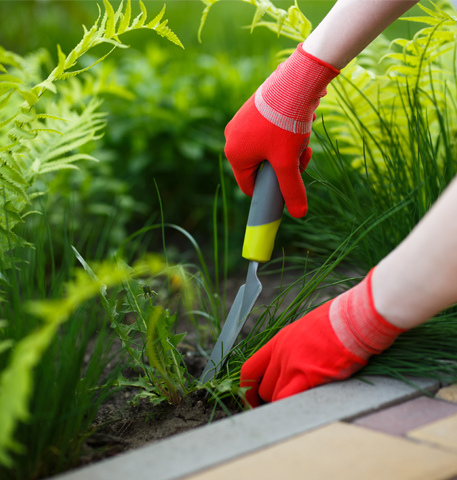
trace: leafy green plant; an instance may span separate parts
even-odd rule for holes
[[[104,126],[102,114],[94,112],[99,105],[95,102],[83,107],[83,113],[79,115],[73,114],[69,127],[61,123],[69,120],[50,113],[36,113],[40,101],[47,91],[57,94],[56,82],[68,79],[88,71],[95,65],[101,62],[117,47],[127,48],[118,37],[133,30],[144,29],[152,30],[176,44],[182,46],[178,38],[169,28],[166,20],[162,20],[166,7],[153,19],[146,23],[147,13],[144,3],[140,2],[141,13],[135,18],[131,18],[131,4],[129,0],[124,9],[122,1],[116,13],[108,1],[104,0],[105,12],[88,31],[84,26],[84,36],[78,45],[66,56],[58,46],[58,63],[44,80],[36,82],[34,78],[29,77],[27,60],[3,49],[0,50],[0,106],[2,117],[0,121],[0,175],[2,190],[2,195],[0,199],[1,220],[0,229],[0,260],[4,266],[12,266],[5,253],[16,245],[26,245],[25,241],[13,233],[13,228],[24,219],[24,212],[36,195],[27,193],[38,176],[57,170],[78,168],[73,163],[80,160],[95,160],[86,154],[75,152],[78,148],[99,137],[100,131]],[[87,67],[74,70],[78,60],[101,43],[112,45],[111,50]],[[45,122],[51,120],[58,123],[50,125]],[[52,111],[52,103],[45,111]],[[56,135],[63,136],[58,141]]]
[[[277,7],[269,0],[240,0],[256,7],[253,19],[250,27],[252,32],[254,28],[260,26],[265,27],[276,33],[279,38],[280,35],[298,41],[303,41],[311,32],[312,28],[312,24],[305,16],[300,9],[296,0],[293,5],[289,7],[287,11]],[[213,5],[221,0],[201,0],[206,5],[202,14],[198,35],[201,41],[201,34],[209,12]],[[262,20],[266,14],[274,21]]]
[[[44,52],[23,58],[0,47],[0,261],[2,271],[0,277],[4,290],[2,314],[6,321],[2,321],[0,335],[0,419],[2,423],[0,438],[0,460],[2,478],[28,478],[55,473],[75,463],[83,440],[98,407],[114,387],[113,379],[102,379],[103,368],[108,361],[110,343],[102,333],[93,341],[96,330],[104,327],[95,321],[86,326],[97,314],[96,306],[78,311],[78,306],[94,295],[77,282],[68,283],[67,301],[39,300],[48,297],[60,297],[62,284],[72,264],[67,254],[56,267],[52,243],[46,244],[38,229],[32,235],[36,250],[20,234],[27,215],[34,199],[43,195],[55,171],[76,170],[75,162],[96,159],[83,149],[101,137],[106,115],[98,111],[101,103],[93,94],[84,102],[71,101],[71,97],[65,89],[60,93],[61,80],[78,87],[74,78],[101,62],[117,47],[126,48],[118,36],[139,29],[152,30],[176,44],[182,46],[163,18],[165,8],[148,23],[145,5],[140,1],[141,14],[132,19],[130,1],[120,4],[116,13],[108,1],[104,0],[105,11],[88,31],[84,26],[84,35],[79,44],[66,55],[57,47],[58,58],[49,75],[43,79],[42,71],[50,62],[50,56]],[[92,49],[103,44],[112,45],[111,50],[87,66],[75,71],[78,61]],[[84,357],[89,343],[93,344],[92,358],[85,364]],[[25,452],[27,461],[20,461]]]
[[[340,152],[354,157],[354,166],[363,168],[365,156],[369,159],[368,167],[370,172],[375,168],[386,169],[384,142],[395,138],[399,155],[406,164],[412,163],[415,152],[409,140],[411,110],[416,108],[427,114],[426,121],[436,149],[435,156],[439,163],[442,157],[456,154],[456,132],[457,106],[455,101],[457,90],[456,78],[455,45],[457,20],[431,1],[434,10],[418,5],[429,16],[415,17],[404,17],[406,21],[425,23],[431,25],[415,34],[413,40],[401,39],[394,40],[390,46],[400,47],[400,52],[385,53],[377,48],[379,42],[367,50],[365,57],[385,59],[389,61],[384,71],[378,73],[369,68],[365,68],[357,58],[343,70],[341,77],[331,84],[329,93],[322,103],[321,110],[324,116],[328,131],[334,140],[339,142]],[[440,139],[443,128],[440,124],[447,120],[450,138]],[[443,116],[442,110],[446,110],[446,120]]]
[[[107,328],[100,321],[100,307],[93,302],[71,312],[65,326],[55,319],[48,318],[42,323],[27,310],[28,301],[47,298],[51,299],[61,295],[63,283],[69,276],[74,261],[68,251],[58,271],[50,267],[55,264],[49,227],[44,214],[36,217],[42,220],[35,224],[33,230],[35,249],[16,250],[16,258],[21,260],[20,266],[3,286],[3,299],[0,310],[3,320],[0,331],[0,414],[2,429],[0,435],[0,477],[7,479],[25,479],[51,475],[76,463],[82,443],[99,406],[114,390],[117,371],[115,366],[111,374],[105,375],[104,370],[109,362],[117,364],[110,351],[112,343],[107,334]]]

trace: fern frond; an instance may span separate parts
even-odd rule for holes
[[[125,11],[124,10],[123,14],[121,8],[123,4],[122,1],[119,8],[119,15],[121,19],[121,20],[117,33],[117,35],[124,33],[128,26],[130,22],[131,14],[131,0],[127,0]]]
[[[291,39],[298,41],[302,41],[307,38],[312,29],[311,23],[301,11],[296,0],[293,6],[289,7],[288,12],[275,6],[270,0],[239,0],[257,7],[250,27],[251,31],[258,26],[263,26],[276,33]],[[209,12],[212,6],[220,0],[201,0],[205,7],[202,13],[198,33],[198,39],[201,43],[201,34]],[[262,20],[266,14],[272,19],[272,21]]]

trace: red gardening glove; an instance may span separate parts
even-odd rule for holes
[[[339,70],[309,54],[304,51],[300,43],[295,52],[265,81],[251,98],[246,102],[229,123],[225,130],[226,142],[225,153],[232,166],[238,185],[245,194],[252,196],[254,187],[257,168],[263,160],[268,160],[275,170],[283,197],[290,214],[297,218],[304,216],[307,211],[306,190],[300,173],[307,167],[313,151],[308,147],[312,124],[315,117],[315,111],[322,97],[326,95],[328,83],[339,74]]]
[[[262,403],[275,401],[332,381],[346,379],[365,365],[371,355],[380,353],[391,345],[395,339],[403,330],[387,322],[375,309],[371,289],[371,279],[372,271],[361,283],[306,315],[301,319],[284,328],[269,342],[244,363],[241,370],[241,387],[250,387],[246,394],[246,401],[254,408]]]

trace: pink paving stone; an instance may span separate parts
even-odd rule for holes
[[[413,429],[457,413],[457,404],[450,403],[423,396],[414,399],[359,418],[353,421],[354,424],[366,427],[375,430],[399,436],[405,436],[407,432]]]

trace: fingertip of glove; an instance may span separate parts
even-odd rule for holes
[[[307,203],[306,204],[294,205],[296,204],[291,205],[287,205],[287,203],[286,202],[287,209],[290,215],[295,218],[301,218],[305,216],[306,216],[308,208]]]

